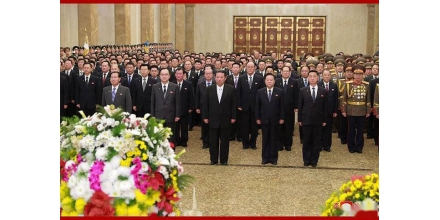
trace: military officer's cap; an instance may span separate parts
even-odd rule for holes
[[[95,46],[95,49],[99,49],[97,48],[101,49],[101,46],[97,45],[99,46]]]
[[[339,59],[344,59],[344,56],[342,55],[337,55],[333,57],[333,60],[334,62]]]
[[[305,53],[303,57],[305,59],[309,58],[310,57],[314,57],[314,54],[309,52],[307,53]]]
[[[334,63],[333,58],[335,57],[331,56],[327,56],[325,59],[325,63],[328,64],[333,64]]]
[[[356,59],[356,63],[361,65],[365,65],[363,64],[366,63],[366,59],[363,57],[359,57]]]
[[[373,62],[366,62],[364,65],[366,69],[371,69],[374,64]]]
[[[373,62],[376,64],[379,64],[379,56],[377,56],[373,58]]]
[[[373,57],[371,55],[365,54],[363,57],[367,59],[371,59]]]
[[[354,74],[364,74],[366,69],[363,65],[360,65],[358,64],[354,66],[352,70]]]
[[[316,67],[316,66],[319,62],[319,60],[315,57],[309,57],[306,61],[306,65],[310,67],[311,66]]]
[[[347,71],[351,71],[352,70],[354,65],[351,63],[346,63],[344,67],[344,72]]]
[[[324,61],[324,56],[322,54],[318,56],[318,58],[320,61]]]
[[[265,57],[265,62],[268,63],[273,63],[274,59],[270,57],[266,58]]]
[[[79,49],[79,46],[73,46],[72,50]]]
[[[336,59],[334,62],[336,66],[340,65],[344,66],[346,63],[344,59]]]
[[[332,57],[334,56],[330,53],[325,53],[321,55],[324,57],[325,60],[325,58],[331,56]]]

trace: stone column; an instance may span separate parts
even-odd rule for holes
[[[160,43],[170,43],[171,41],[171,35],[170,30],[171,24],[170,20],[171,16],[171,9],[169,4],[161,4],[160,7]]]
[[[185,26],[186,28],[185,21],[185,5],[183,4],[176,4],[175,7],[175,48],[183,53],[184,50],[186,50],[186,46],[185,43],[186,39],[185,37],[186,33]]]
[[[377,44],[375,44],[375,34],[377,33],[375,29],[376,27],[376,9],[375,4],[369,4],[367,5],[368,9],[367,26],[367,40],[366,47],[367,45],[366,52],[366,53],[372,56],[375,52],[375,48]]]
[[[186,15],[185,19],[186,23],[185,36],[186,41],[185,45],[185,49],[189,51],[190,53],[194,51],[194,33],[195,29],[194,22],[194,10],[195,4],[185,4],[185,15]]]
[[[115,12],[115,44],[118,45],[125,44],[129,45],[131,42],[131,32],[130,5],[128,4],[115,4],[114,10]]]
[[[78,4],[78,37],[79,45],[84,45],[86,35],[86,31],[87,33],[89,46],[94,45],[99,43],[98,40],[98,8],[96,4]]]
[[[147,41],[148,40],[150,42],[154,42],[154,14],[153,5],[151,4],[141,4],[141,41],[142,43]]]
[[[374,34],[374,48],[375,48],[373,52],[374,54],[376,51],[376,46],[379,45],[379,4],[376,4],[375,7],[375,20],[374,31],[375,29]]]

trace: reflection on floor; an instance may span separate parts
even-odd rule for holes
[[[269,164],[261,165],[261,134],[257,141],[257,150],[248,149],[244,150],[240,142],[236,141],[230,141],[229,161],[227,166],[217,165],[210,165],[209,154],[209,149],[202,149],[202,143],[200,139],[200,127],[194,127],[194,130],[189,132],[190,138],[186,152],[180,159],[185,169],[185,173],[194,176],[196,179],[192,186],[184,191],[180,205],[182,213],[187,212],[193,208],[193,186],[196,190],[197,208],[204,216],[320,216],[321,208],[332,192],[338,189],[344,183],[350,179],[351,175],[364,175],[379,171],[379,152],[372,139],[365,139],[363,154],[349,153],[346,145],[341,145],[336,133],[333,134],[333,145],[330,152],[321,151],[319,162],[317,168],[303,167],[302,154],[297,125],[295,128],[294,145],[291,151],[280,151],[277,166]],[[180,152],[183,148],[178,146],[176,152]]]

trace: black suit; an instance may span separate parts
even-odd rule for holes
[[[279,123],[280,119],[285,120],[285,112],[283,102],[283,90],[274,86],[271,90],[271,97],[269,102],[268,88],[259,89],[256,96],[256,104],[255,119],[261,121],[262,137],[262,159],[263,163],[269,162],[274,164],[277,163],[278,157],[278,150],[280,147],[278,142],[277,144],[277,137],[279,133]]]
[[[297,93],[299,99],[299,92],[301,88],[305,87],[304,80],[305,79],[301,77],[297,79]],[[299,130],[300,138],[301,143],[303,143],[303,130],[302,126],[299,126]]]
[[[258,136],[258,127],[255,118],[256,101],[256,97],[257,91],[261,88],[265,87],[263,77],[255,74],[252,75],[252,84],[250,89],[249,84],[249,76],[250,75],[246,74],[239,77],[237,88],[237,108],[242,108],[242,122],[241,120],[242,128],[242,140],[243,148],[246,149],[250,147],[253,149],[256,149],[256,140]],[[249,134],[251,136],[249,139]]]
[[[147,77],[145,81],[145,89],[143,89],[143,77],[137,77],[132,84],[130,90],[131,97],[133,102],[133,107],[136,106],[136,111],[133,113],[135,113],[137,117],[141,117],[143,118],[146,113],[150,113],[151,115],[151,99],[152,89],[153,85],[157,83],[158,82],[154,79]]]
[[[109,70],[106,74],[106,75],[104,83],[102,83],[102,87],[105,88],[103,87],[111,86],[110,77],[111,79],[111,73]],[[101,83],[102,81],[103,76],[104,78],[103,74],[105,73],[101,73],[101,74],[97,76],[101,79]]]
[[[176,146],[180,145],[185,146],[187,145],[188,137],[188,125],[190,117],[190,115],[189,110],[193,110],[194,108],[194,92],[193,88],[192,83],[186,80],[183,80],[181,86],[180,90],[181,102],[181,110],[180,119],[176,124],[176,132],[175,136],[176,142]],[[179,87],[179,82],[175,81],[174,83],[178,85]]]
[[[374,114],[369,114],[371,115],[367,118],[371,118],[373,119],[372,122],[372,133],[376,147],[377,146],[379,145],[379,121]],[[376,86],[379,82],[379,78],[375,78],[377,79],[372,79],[370,82],[370,97],[374,97]],[[371,108],[373,107],[374,99],[375,98],[370,98],[371,102]]]
[[[303,127],[303,147],[302,151],[304,164],[310,164],[315,167],[318,162],[321,147],[322,131],[323,123],[326,123],[327,119],[327,111],[328,113],[327,104],[327,93],[324,88],[317,86],[314,87],[317,89],[316,94],[316,98],[314,102],[311,93],[312,89],[308,86],[300,89],[299,97],[298,102],[298,122],[301,123],[301,127]]]
[[[297,109],[298,101],[297,87],[298,87],[297,81],[289,77],[286,87],[284,87],[284,78],[280,78],[275,80],[275,86],[283,90],[283,102],[284,114],[286,115],[284,124],[280,125],[279,142],[280,142],[279,149],[280,151],[284,148],[289,151],[290,151],[293,144],[293,138],[295,119],[295,109]]]
[[[231,119],[236,119],[236,98],[234,89],[231,85],[224,84],[222,89],[222,93],[220,103],[218,100],[217,89],[217,85],[211,86],[207,88],[205,99],[203,104],[204,106],[204,110],[202,115],[204,119],[208,119],[209,129],[209,145],[210,159],[212,163],[217,163],[219,158],[219,150],[220,152],[220,162],[225,165],[228,161],[229,147],[229,139],[231,124]],[[219,138],[220,140],[220,151],[219,148]]]
[[[135,73],[134,73],[130,76],[128,74],[124,74],[126,75],[121,77],[127,78],[125,79],[127,80],[123,85],[121,80],[121,83],[122,85],[127,87],[130,88],[131,88],[131,84],[136,81],[135,80],[135,79],[141,77],[139,74]],[[131,80],[129,80],[129,76],[130,78],[131,76]]]
[[[64,109],[64,105],[68,105],[69,101],[69,92],[68,81],[66,77],[62,76],[60,76],[60,117],[62,117],[66,116],[66,109]]]
[[[206,81],[202,81],[204,82],[199,83],[196,90],[195,103],[195,110],[199,109],[200,110],[200,114],[203,115],[204,107],[204,99],[206,96],[207,92]],[[202,121],[201,124],[201,137],[204,149],[205,147],[206,149],[209,145],[209,128],[208,124],[207,124]],[[213,82],[215,85],[215,83],[212,79],[211,82],[211,87]],[[202,118],[201,115],[200,118]]]
[[[96,111],[96,105],[100,105],[102,102],[102,95],[103,89],[101,83],[101,79],[97,77],[90,74],[88,83],[87,85],[85,78],[87,77],[84,75],[77,78],[75,91],[76,93],[76,97],[75,99],[76,103],[80,105],[80,109],[84,112],[86,116],[92,116]]]
[[[194,69],[190,72],[192,73],[188,75],[188,81],[190,81],[192,83],[193,87],[193,91],[196,92],[197,87],[199,78],[204,75],[204,71],[202,70],[198,70],[198,71]],[[192,129],[193,126],[199,126],[200,124],[200,118],[198,114],[194,111],[191,114],[189,123],[189,127]]]
[[[330,80],[328,85],[328,89],[327,94],[327,107],[328,111],[327,114],[327,119],[326,124],[323,128],[322,145],[322,149],[326,150],[330,150],[332,143],[332,138],[333,118],[333,114],[337,114],[338,106],[338,98],[339,98],[337,85],[335,84]],[[326,89],[325,85],[323,81],[318,82],[318,86],[323,88]]]
[[[65,77],[67,78],[69,91],[68,90],[69,95],[69,99],[68,108],[65,113],[67,117],[72,117],[73,115],[77,115],[76,101],[74,104],[72,101],[75,100],[75,94],[76,96],[75,87],[76,81],[79,75],[79,73],[78,68],[73,68],[73,70],[70,70],[70,74],[69,75],[65,72],[67,71],[61,71],[60,75]]]
[[[375,116],[371,111],[369,118],[366,118],[366,126],[365,126],[367,133],[367,139],[370,139],[375,137],[374,125],[376,117]],[[370,75],[366,77],[365,77],[363,81],[366,81],[370,83],[370,90],[371,92],[371,83],[374,77],[372,76],[374,75]],[[370,92],[370,97],[373,97],[374,97],[374,93],[372,93]],[[372,101],[372,103],[374,98],[371,98]],[[374,83],[374,86],[376,86],[376,83]],[[372,91],[374,92],[374,90]],[[374,88],[375,90],[375,87]]]
[[[233,124],[232,125],[231,129],[230,140],[234,140],[236,139],[241,141],[242,134],[241,131],[241,110],[240,112],[237,108],[236,110],[236,122]],[[236,86],[234,82],[234,75],[232,74],[227,76],[225,84],[226,84],[230,85],[234,87],[234,94],[236,97],[237,93],[237,89]],[[238,84],[238,79],[240,76],[239,74],[237,77],[237,86]]]

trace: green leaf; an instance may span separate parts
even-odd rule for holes
[[[118,176],[118,180],[124,181],[129,179],[128,178],[128,177],[120,175]]]
[[[106,159],[106,161],[110,161],[114,156],[118,154],[119,153],[115,150],[114,149],[113,147],[108,147],[110,148],[106,148],[108,149],[108,153]]]
[[[116,137],[119,137],[121,133],[121,131],[125,129],[125,124],[122,123],[116,126],[112,129],[112,135]]]
[[[188,187],[195,181],[195,177],[185,174],[183,174],[177,177],[177,181],[179,189],[183,190],[184,189]]]

